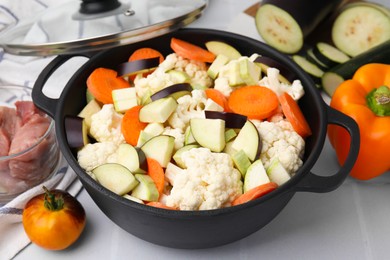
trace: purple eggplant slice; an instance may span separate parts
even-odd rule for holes
[[[65,130],[68,143],[71,148],[79,148],[84,146],[89,143],[89,142],[87,126],[83,118],[76,116],[67,116],[64,120]]]
[[[175,97],[174,93],[191,93],[191,92],[193,89],[189,83],[178,83],[165,88],[155,93],[150,97],[152,101],[153,101],[173,95]]]
[[[228,128],[232,128],[241,129],[247,121],[247,117],[243,115],[238,114],[229,112],[224,112],[214,111],[204,110],[206,118],[211,119],[221,119],[225,121],[225,127]]]
[[[118,77],[128,76],[140,73],[148,72],[152,69],[154,69],[159,66],[159,57],[155,57],[153,58],[152,58],[137,60],[132,61],[123,63],[118,65],[116,69],[117,73],[118,73]]]

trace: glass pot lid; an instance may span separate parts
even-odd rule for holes
[[[199,18],[208,3],[208,0],[91,0],[73,0],[64,4],[47,9],[33,18],[10,25],[0,33],[0,46],[8,53],[19,55],[44,56],[62,54],[72,54],[98,50],[136,42],[162,35],[187,25]]]

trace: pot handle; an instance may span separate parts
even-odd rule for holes
[[[296,191],[312,192],[321,193],[333,191],[341,185],[348,175],[354,164],[357,158],[359,150],[360,144],[360,136],[359,129],[357,123],[353,119],[346,115],[328,106],[327,107],[328,123],[333,124],[339,125],[347,130],[351,138],[350,149],[346,161],[336,174],[329,176],[320,176],[316,175],[311,172],[300,181],[295,187]]]
[[[42,91],[45,84],[52,74],[62,65],[68,60],[77,56],[82,56],[87,58],[91,58],[92,54],[86,54],[68,55],[60,55],[54,58],[43,70],[38,77],[33,87],[32,94],[32,99],[35,105],[42,110],[51,117],[54,118],[57,110],[58,99],[47,97]]]

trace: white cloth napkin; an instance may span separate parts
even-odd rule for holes
[[[54,188],[68,191],[71,195],[76,196],[82,188],[82,185],[73,170],[69,167],[64,158],[61,158],[60,165],[54,176],[45,182],[23,193],[11,201],[0,208],[0,259],[11,259],[20,251],[28,245],[30,241],[24,231],[22,223],[22,215],[23,209],[28,200],[29,200],[34,196],[43,193],[42,185],[44,185],[49,189]]]
[[[43,192],[42,185],[44,185],[48,188],[54,188],[68,191],[71,195],[76,196],[82,188],[81,183],[74,172],[68,165],[64,158],[61,158],[60,165],[56,173],[47,181],[23,193],[5,205],[0,206],[0,259],[11,259],[31,242],[24,231],[22,223],[22,212],[26,202],[34,196]],[[0,47],[0,85],[12,85],[33,87],[34,83],[38,76],[45,67],[54,57],[34,57],[13,55],[6,53]],[[57,5],[70,0],[41,0],[37,1],[13,0],[0,0],[0,32],[8,25],[26,18],[55,4]],[[64,73],[59,73],[56,75],[53,74],[52,85],[56,87],[48,86],[47,95],[51,97],[58,97],[61,90],[57,83],[63,81]],[[73,73],[70,70],[68,74]]]

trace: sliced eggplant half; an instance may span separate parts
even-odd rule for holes
[[[299,66],[308,74],[309,74],[315,83],[320,83],[321,78],[324,73],[325,72],[318,67],[318,66],[313,63],[309,61],[304,57],[299,55],[293,55],[292,58],[297,64]]]
[[[150,96],[151,100],[153,101],[164,98],[169,96],[173,96],[176,99],[184,95],[185,94],[190,94],[193,89],[189,83],[179,83],[167,87],[157,92]]]
[[[332,39],[336,47],[350,56],[354,57],[390,39],[390,17],[384,12],[379,9],[369,5],[355,5],[350,7],[346,7],[335,20],[332,29]]]
[[[135,74],[147,72],[159,66],[159,57],[156,57],[152,58],[137,60],[127,62],[119,64],[116,69],[117,73],[118,73],[118,77],[130,76]]]
[[[316,45],[313,49],[313,53],[316,58],[322,63],[329,67],[332,67],[338,64],[343,63],[349,60],[351,58],[350,57],[338,49],[331,45],[324,42],[320,42],[316,44]]]
[[[342,0],[317,1],[307,0],[297,0],[293,1],[277,0],[263,0],[260,7],[258,9],[255,18],[256,27],[260,35],[264,40],[268,44],[282,52],[290,54],[295,54],[303,47],[304,39],[309,33],[313,31],[318,24],[334,10],[338,7]]]
[[[232,128],[241,129],[245,124],[247,120],[247,117],[243,115],[238,114],[229,112],[225,112],[213,111],[205,110],[205,117],[209,119],[221,119],[225,121],[225,127],[228,128]]]

